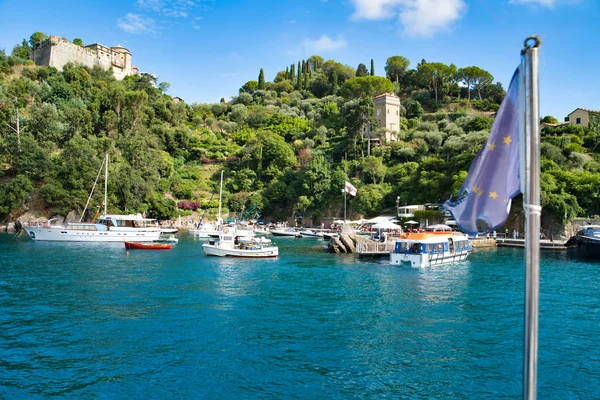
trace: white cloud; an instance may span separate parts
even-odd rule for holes
[[[346,47],[346,41],[339,37],[335,41],[327,35],[323,35],[318,39],[314,40],[306,39],[303,41],[303,45],[304,49],[313,52],[324,52],[331,51],[344,48]]]
[[[510,0],[510,3],[515,4],[535,4],[544,6],[552,8],[555,4],[556,6],[557,1],[555,0]]]
[[[389,19],[397,18],[403,27],[405,33],[410,36],[432,36],[439,31],[448,29],[453,23],[461,18],[467,9],[464,0],[351,0],[355,7],[355,11],[351,18],[359,20],[362,19],[372,20]],[[538,0],[541,1],[554,1],[552,0]]]
[[[137,6],[145,11],[149,11],[169,17],[182,18],[187,18],[193,10],[197,9],[205,11],[210,8],[206,3],[210,3],[214,0],[137,0]]]
[[[119,19],[118,24],[117,24],[119,28],[127,32],[137,34],[150,33],[154,33],[154,21],[150,18],[135,14],[131,13],[127,13],[125,17]]]

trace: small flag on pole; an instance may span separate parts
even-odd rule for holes
[[[500,107],[493,125],[487,142],[473,161],[466,178],[460,190],[456,201],[446,201],[443,206],[452,213],[459,227],[463,232],[474,235],[480,232],[488,232],[502,225],[506,220],[510,211],[511,199],[520,193],[519,105],[521,93],[519,87],[520,73],[518,68],[513,76],[506,95]]]
[[[345,191],[349,194],[353,196],[356,196],[357,192],[357,190],[351,183],[346,181],[345,184]]]

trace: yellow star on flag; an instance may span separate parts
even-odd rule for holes
[[[494,142],[493,142],[489,144],[488,147],[490,151],[493,151],[494,150],[496,146]]]
[[[495,192],[489,192],[489,197],[494,198],[492,199],[496,199],[498,196],[499,195]]]
[[[503,143],[509,145],[512,141],[511,137],[509,136],[507,136],[503,138]]]

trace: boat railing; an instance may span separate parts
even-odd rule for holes
[[[383,242],[385,243],[377,242],[358,242],[356,248],[358,253],[389,253],[393,251],[395,246],[395,242]]]

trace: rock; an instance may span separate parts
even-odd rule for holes
[[[347,252],[350,253],[354,253],[356,252],[356,248],[354,243],[352,239],[351,239],[349,235],[342,234],[341,236],[340,234],[340,240],[346,248]]]
[[[16,231],[15,223],[9,223],[7,226],[6,232],[11,233],[15,233]]]
[[[347,251],[345,246],[343,245],[338,237],[332,237],[331,241],[332,245],[333,248],[337,247],[341,253],[346,253]]]
[[[5,225],[0,225],[0,232],[6,232],[7,228],[7,226]]]
[[[65,220],[67,221],[65,222],[78,222],[81,216],[79,212],[76,210],[71,210],[67,215]]]
[[[63,216],[59,215],[54,215],[51,217],[52,223],[52,225],[60,226],[65,225],[65,219]]]

